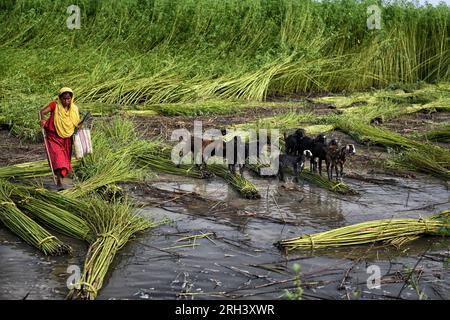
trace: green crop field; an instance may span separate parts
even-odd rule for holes
[[[48,102],[63,84],[74,88],[78,102],[122,106],[205,101],[210,100],[240,100],[263,101],[269,96],[306,92],[333,92],[363,90],[370,88],[380,88],[399,83],[433,82],[448,81],[450,77],[450,9],[447,5],[416,7],[410,3],[397,1],[382,5],[377,1],[340,0],[336,1],[290,0],[170,0],[76,1],[80,9],[80,29],[70,30],[67,26],[69,0],[4,0],[0,5],[0,121],[13,126],[15,122],[21,123],[18,134],[32,139],[36,128],[34,111]],[[367,26],[367,7],[372,4],[378,4],[381,11],[381,30],[369,30]]]

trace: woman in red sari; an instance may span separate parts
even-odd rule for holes
[[[63,190],[63,178],[67,176],[71,171],[72,137],[76,128],[79,124],[80,120],[78,109],[73,102],[73,91],[69,88],[65,87],[60,90],[58,97],[41,110],[39,114],[41,127],[45,129],[45,137],[48,150],[49,161],[51,162],[57,181],[57,186],[58,190]],[[45,115],[50,112],[50,117],[46,121]]]

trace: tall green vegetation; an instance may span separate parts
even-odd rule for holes
[[[77,2],[81,10],[81,30],[69,30],[65,23],[69,15],[66,11],[71,2],[66,0],[4,1],[0,4],[0,102],[3,109],[18,110],[17,116],[35,109],[54,95],[59,86],[71,85],[82,102],[92,101],[119,104],[148,104],[195,101],[207,99],[233,99],[264,100],[268,95],[298,92],[352,90],[386,86],[391,83],[425,81],[434,82],[450,79],[450,45],[448,36],[450,29],[450,9],[447,5],[419,7],[398,1],[381,7],[382,30],[367,30],[367,7],[379,1],[335,0],[316,1],[310,0],[126,0],[114,2],[81,0]]]

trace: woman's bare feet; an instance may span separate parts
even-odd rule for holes
[[[63,179],[63,178],[59,171],[57,171],[56,174],[57,190],[59,191],[64,190]]]

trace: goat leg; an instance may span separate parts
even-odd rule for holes
[[[298,165],[296,162],[293,166],[294,169],[295,181],[296,182],[298,183],[299,179],[298,181],[298,174],[299,176],[298,169]]]
[[[282,167],[280,167],[278,173],[279,180],[280,180],[284,182],[284,175]]]
[[[326,164],[327,172],[327,176],[330,181],[332,178],[332,170],[333,170],[332,166],[328,161]]]

